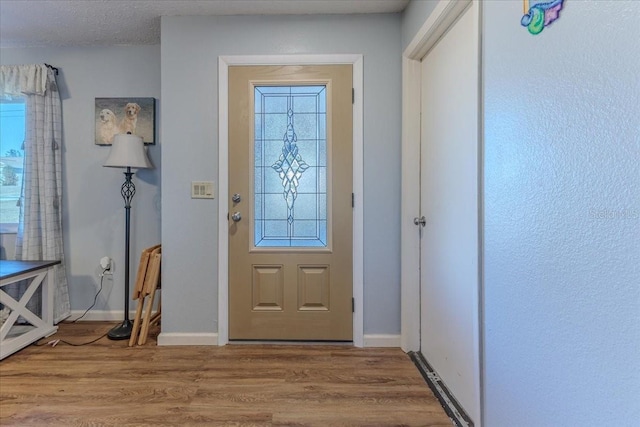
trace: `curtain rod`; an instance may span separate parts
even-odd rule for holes
[[[56,75],[58,75],[58,68],[55,67],[49,64],[45,63],[44,64],[45,66],[51,69],[55,72]]]

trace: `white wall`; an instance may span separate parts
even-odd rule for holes
[[[124,298],[123,280],[124,276],[124,203],[120,194],[120,187],[125,178],[121,170],[102,167],[110,148],[94,145],[94,98],[99,97],[160,97],[160,46],[155,46],[118,47],[1,49],[0,64],[49,63],[59,68],[58,82],[62,99],[63,123],[63,227],[66,264],[72,310],[84,310],[90,306],[99,285],[99,261],[102,256],[111,256],[115,262],[114,280],[107,279],[94,310],[122,311]],[[149,147],[149,155],[157,169],[140,171],[134,175],[136,194],[132,202],[131,219],[132,234],[131,243],[132,262],[131,284],[135,279],[139,253],[143,248],[160,242],[160,146]],[[15,240],[3,237],[3,243]],[[14,253],[7,248],[7,254]],[[160,105],[157,101],[158,116]]]
[[[189,184],[193,180],[217,180],[218,148],[217,99],[217,60],[219,55],[364,53],[364,94],[365,246],[364,301],[365,333],[400,333],[399,211],[400,203],[400,15],[355,16],[260,16],[228,17],[163,17],[162,22],[162,83],[163,117],[162,123],[164,168],[162,177],[163,293],[163,332],[217,332],[217,213],[219,200],[190,200]]]
[[[522,15],[522,2],[488,1],[484,3],[485,176],[485,426],[636,426],[640,417],[640,166],[640,25],[640,1],[566,1],[560,19],[534,37],[518,24]]]

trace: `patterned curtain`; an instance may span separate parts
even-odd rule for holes
[[[4,95],[20,95],[26,98],[26,128],[23,185],[20,201],[20,217],[16,242],[16,260],[62,260],[55,268],[54,321],[57,323],[70,315],[70,306],[64,259],[62,228],[61,128],[62,124],[60,98],[54,72],[44,65],[0,66],[0,86]],[[39,298],[32,298],[28,306],[30,310],[36,313],[40,312]],[[18,289],[19,294],[24,289]]]

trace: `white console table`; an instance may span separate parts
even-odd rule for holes
[[[57,331],[57,326],[53,326],[54,265],[60,264],[60,261],[15,261],[1,260],[0,265],[0,302],[12,311],[0,328],[0,360],[8,356],[30,344]],[[4,286],[27,279],[29,283],[26,290],[20,297],[18,301],[3,291]],[[30,311],[26,306],[39,287],[41,291],[41,312],[40,316]],[[15,324],[20,316],[28,322],[28,324]]]

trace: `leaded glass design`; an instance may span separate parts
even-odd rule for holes
[[[325,85],[306,85],[302,86],[255,86],[254,93],[255,107],[254,166],[254,246],[259,247],[327,247],[327,192],[326,89]]]

